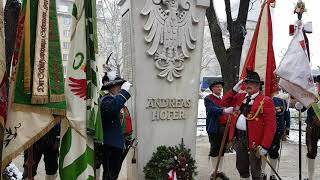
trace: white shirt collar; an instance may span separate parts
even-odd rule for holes
[[[260,91],[256,92],[255,94],[251,95],[251,99],[250,97],[251,100],[256,98],[260,93]],[[249,96],[248,92],[245,97],[248,97]]]
[[[260,93],[260,91],[258,91],[258,92],[252,95],[251,96],[250,100],[249,105],[253,105],[254,101],[254,100]],[[247,99],[246,101],[246,98],[243,100],[243,103],[246,103]],[[245,97],[247,97],[250,95],[248,94],[247,93]]]
[[[216,94],[212,92],[212,94],[216,97],[220,99],[222,99],[222,97],[217,95],[218,94]]]

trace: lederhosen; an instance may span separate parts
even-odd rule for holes
[[[225,125],[221,125],[218,131],[220,132],[208,134],[209,141],[210,145],[210,149],[209,156],[212,157],[217,157],[219,154],[220,149],[222,140],[224,135],[225,127],[226,129]],[[224,149],[222,155],[223,157],[226,150],[226,147],[227,143],[224,144]]]
[[[248,124],[246,121],[247,131],[243,131],[238,129],[236,129],[235,134],[236,140],[235,144],[236,156],[236,166],[239,173],[242,178],[246,178],[250,177],[250,173],[252,175],[252,179],[255,180],[260,180],[261,178],[261,159],[256,156],[255,152],[251,151],[249,153],[248,142]],[[242,103],[239,110],[240,110],[241,114],[243,114],[246,118],[250,111],[251,111],[252,105],[249,104],[250,101],[255,101],[250,99],[250,95],[249,97],[246,97],[246,103]]]
[[[36,142],[32,145],[33,159],[32,173],[32,177],[34,177],[37,173],[37,168],[43,154],[44,158],[45,170],[47,175],[54,175],[57,173],[58,167],[59,147],[60,139],[59,141],[60,129],[60,125],[56,125],[56,126],[52,128],[49,132]],[[27,149],[24,153],[24,162],[23,166],[24,168],[23,175],[23,179],[26,179],[28,176],[28,161],[29,149]]]
[[[307,157],[310,159],[315,159],[317,155],[317,151],[318,147],[317,145],[320,138],[320,122],[316,122],[319,121],[319,120],[314,112],[315,111],[311,108],[309,108],[307,114],[307,119],[306,138],[307,152],[308,150]]]

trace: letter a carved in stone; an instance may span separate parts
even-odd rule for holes
[[[161,71],[158,75],[159,77],[168,79],[166,81],[172,82],[176,78],[182,77],[181,72],[184,68],[184,60],[189,58],[191,50],[195,49],[195,44],[196,38],[193,32],[193,26],[198,24],[199,20],[195,16],[195,6],[192,4],[193,0],[146,0],[145,5],[141,12],[141,14],[149,17],[143,28],[149,33],[145,38],[146,43],[151,43],[151,47],[146,51],[150,55],[154,57],[156,68]]]

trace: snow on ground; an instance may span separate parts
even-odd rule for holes
[[[21,180],[22,178],[22,172],[20,172],[20,171],[12,161],[6,168],[4,174],[3,172],[4,176],[4,179],[9,180]]]
[[[205,124],[206,126],[206,112],[204,104],[204,100],[203,99],[199,99],[198,108],[198,113],[197,130],[197,136],[207,136],[206,128]]]

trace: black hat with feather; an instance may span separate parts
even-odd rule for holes
[[[102,86],[101,90],[108,90],[112,87],[114,86],[121,85],[125,82],[127,81],[120,77],[116,70],[112,70],[108,64],[112,54],[112,52],[107,59],[106,64],[105,63],[104,69],[105,73],[102,79]]]

